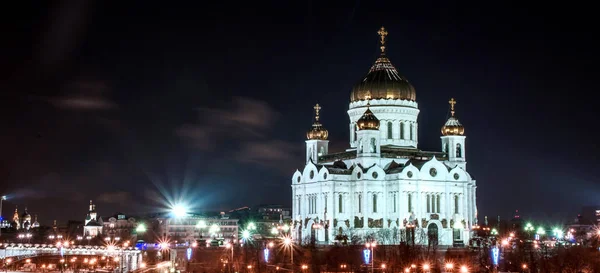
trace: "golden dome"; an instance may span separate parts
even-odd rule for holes
[[[367,109],[365,112],[357,122],[358,131],[359,130],[379,130],[380,125],[380,121],[377,118],[369,108],[369,106],[367,103]]]
[[[416,92],[414,88],[405,77],[401,76],[385,54],[385,36],[387,36],[387,31],[382,27],[378,32],[381,38],[381,54],[374,64],[372,66],[367,75],[358,83],[353,88],[351,94],[351,102],[362,100],[367,96],[371,97],[373,99],[397,99],[415,101],[416,99]]]
[[[451,116],[447,121],[443,127],[442,126],[441,131],[442,135],[446,136],[451,135],[463,135],[465,130],[464,131],[464,127],[458,120],[454,115],[455,113],[454,106],[456,103],[456,99],[455,101],[453,97],[449,102],[451,106]]]
[[[307,139],[310,140],[327,140],[328,136],[328,131],[321,125],[319,121],[320,115],[319,117],[319,112],[321,108],[318,103],[313,107],[315,111],[315,121],[312,126],[312,130],[311,128],[307,133]]]

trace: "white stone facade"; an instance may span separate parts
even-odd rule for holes
[[[320,244],[333,244],[338,234],[364,241],[368,237],[377,240],[382,244],[397,244],[403,242],[427,245],[466,245],[470,237],[471,226],[476,223],[476,182],[466,170],[465,135],[441,135],[441,153],[418,150],[418,104],[414,100],[376,98],[351,102],[348,111],[349,118],[350,148],[340,153],[329,153],[327,140],[306,140],[306,165],[292,175],[292,217],[294,221],[294,239],[299,243],[316,242]],[[381,123],[377,130],[357,130],[357,123],[368,107]]]

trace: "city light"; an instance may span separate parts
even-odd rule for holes
[[[242,230],[242,238],[246,240],[250,237],[250,232],[248,230],[244,230],[243,232]]]
[[[136,232],[139,233],[143,233],[147,231],[146,226],[143,224],[139,224],[136,228]]]
[[[251,222],[250,222],[247,227],[248,230],[256,230],[256,226],[255,223]]]
[[[177,218],[181,218],[187,216],[188,212],[187,208],[184,205],[180,204],[176,204],[178,205],[174,205],[171,210],[172,214]]]
[[[452,263],[446,263],[445,266],[446,270],[452,270],[454,268],[454,264]]]
[[[197,224],[196,225],[197,228],[202,229],[206,228],[207,226],[206,221],[202,220],[199,220]]]
[[[423,266],[423,270],[428,271],[430,270],[430,265],[428,264],[424,264]]]
[[[468,273],[468,267],[464,265],[462,267],[461,265],[460,272],[463,273]]]
[[[535,232],[540,235],[545,235],[545,231],[543,227],[538,227],[537,231]]]

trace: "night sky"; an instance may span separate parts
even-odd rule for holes
[[[303,167],[305,131],[311,127],[314,103],[322,104],[322,122],[330,134],[330,151],[340,151],[348,147],[348,105],[351,88],[366,73],[379,54],[377,30],[383,25],[388,31],[387,53],[395,67],[416,87],[419,106],[419,149],[440,150],[440,129],[449,115],[448,99],[455,97],[458,117],[466,129],[468,170],[477,180],[477,201],[479,216],[509,218],[517,208],[525,218],[564,221],[572,219],[583,205],[599,203],[598,118],[600,114],[597,106],[598,48],[594,9],[583,6],[476,1],[457,4],[414,1],[260,1],[197,1],[190,5],[160,1],[69,1],[4,7],[1,77],[0,192],[11,198],[4,202],[3,216],[11,215],[16,205],[38,215],[43,225],[53,220],[84,219],[90,198],[95,200],[101,216],[119,211],[132,214],[158,211],[181,198],[196,210],[223,210],[266,203],[291,204],[291,177],[295,169]]]

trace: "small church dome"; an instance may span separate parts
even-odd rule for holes
[[[321,108],[318,103],[313,107],[315,110],[315,120],[313,124],[311,129],[307,132],[307,139],[310,140],[327,140],[328,136],[328,132],[319,121],[320,115],[319,117],[319,112]]]
[[[451,106],[451,117],[446,121],[445,125],[441,128],[441,132],[443,136],[460,135],[460,136],[464,135],[464,131],[465,131],[464,127],[455,116],[454,104],[455,106],[456,102],[456,99],[455,101],[453,97],[449,102]]]
[[[379,130],[380,124],[380,122],[370,109],[369,106],[362,116],[357,122],[358,131],[359,130]]]

